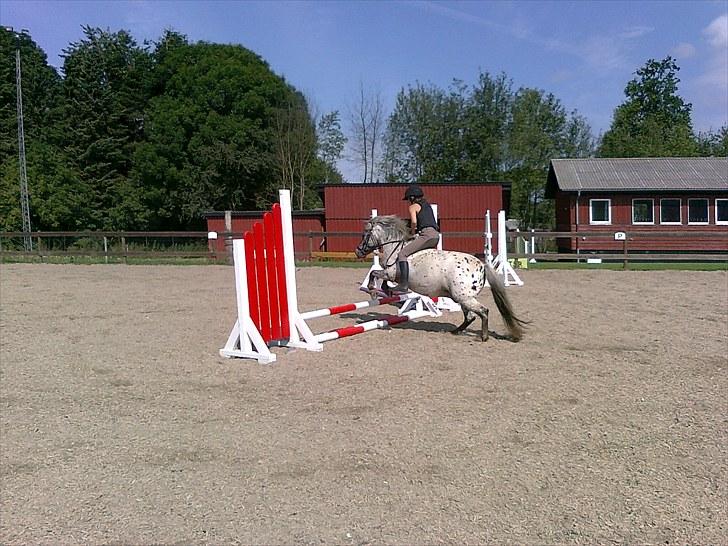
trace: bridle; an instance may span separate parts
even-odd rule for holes
[[[375,242],[373,245],[371,241],[373,237],[372,229],[367,231],[362,242],[359,246],[364,256],[372,251],[381,249],[384,245],[396,243],[397,246],[390,252],[384,261],[385,262],[384,269],[386,269],[392,266],[396,263],[396,257],[398,253],[407,241],[404,239],[389,241],[385,243],[381,243]],[[390,262],[391,257],[394,256],[394,260]]]

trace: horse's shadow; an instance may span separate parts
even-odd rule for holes
[[[422,331],[436,333],[451,333],[457,327],[451,323],[428,321],[419,321],[415,320],[401,323],[395,325],[395,329]],[[354,320],[358,323],[366,322],[372,320],[381,320],[387,315],[393,315],[391,314],[369,312],[365,313],[349,313],[339,314],[340,317]],[[454,337],[471,338],[480,339],[480,330],[475,328],[471,325],[468,329]],[[509,336],[500,334],[489,329],[489,336],[495,339],[502,340],[510,340]],[[477,319],[473,324],[480,323]]]

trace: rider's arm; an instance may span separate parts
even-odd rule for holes
[[[417,213],[421,210],[421,206],[417,203],[414,203],[409,206],[410,219],[411,221],[410,225],[412,235],[416,234],[417,230]]]

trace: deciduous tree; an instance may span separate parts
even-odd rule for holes
[[[629,81],[625,89],[626,100],[615,111],[611,127],[603,136],[598,152],[600,157],[637,157],[692,156],[697,153],[697,146],[692,132],[691,115],[691,104],[684,101],[677,93],[679,80],[677,76],[679,68],[674,59],[669,56],[660,61],[651,59],[636,72],[637,77]]]

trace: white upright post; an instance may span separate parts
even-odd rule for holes
[[[286,277],[287,303],[290,335],[287,346],[305,348],[309,350],[319,351],[323,350],[323,346],[318,342],[308,326],[299,314],[297,302],[297,292],[295,272],[295,260],[290,195],[290,190],[279,190],[279,202],[281,209],[281,217],[283,241],[285,277]]]
[[[494,265],[494,258],[492,252],[492,236],[490,210],[486,210],[485,221],[485,230],[484,255],[486,262],[492,266]]]
[[[439,217],[438,214],[438,205],[436,204],[432,204],[431,207],[433,211],[434,218],[437,224],[437,222]],[[440,232],[437,246],[437,250],[441,250],[443,249],[443,245],[442,240],[443,240],[442,233],[441,234]]]
[[[504,276],[504,286],[508,286],[512,283],[521,286],[524,284],[508,261],[507,257],[506,238],[506,226],[505,211],[501,210],[498,214],[498,263],[496,271]]]
[[[368,286],[369,280],[373,271],[379,271],[384,270],[380,262],[379,251],[375,250],[373,253],[373,263],[360,286],[360,290],[367,293],[370,293]],[[382,291],[383,279],[377,278],[374,282],[375,290]],[[371,218],[378,216],[378,209],[371,209]]]

